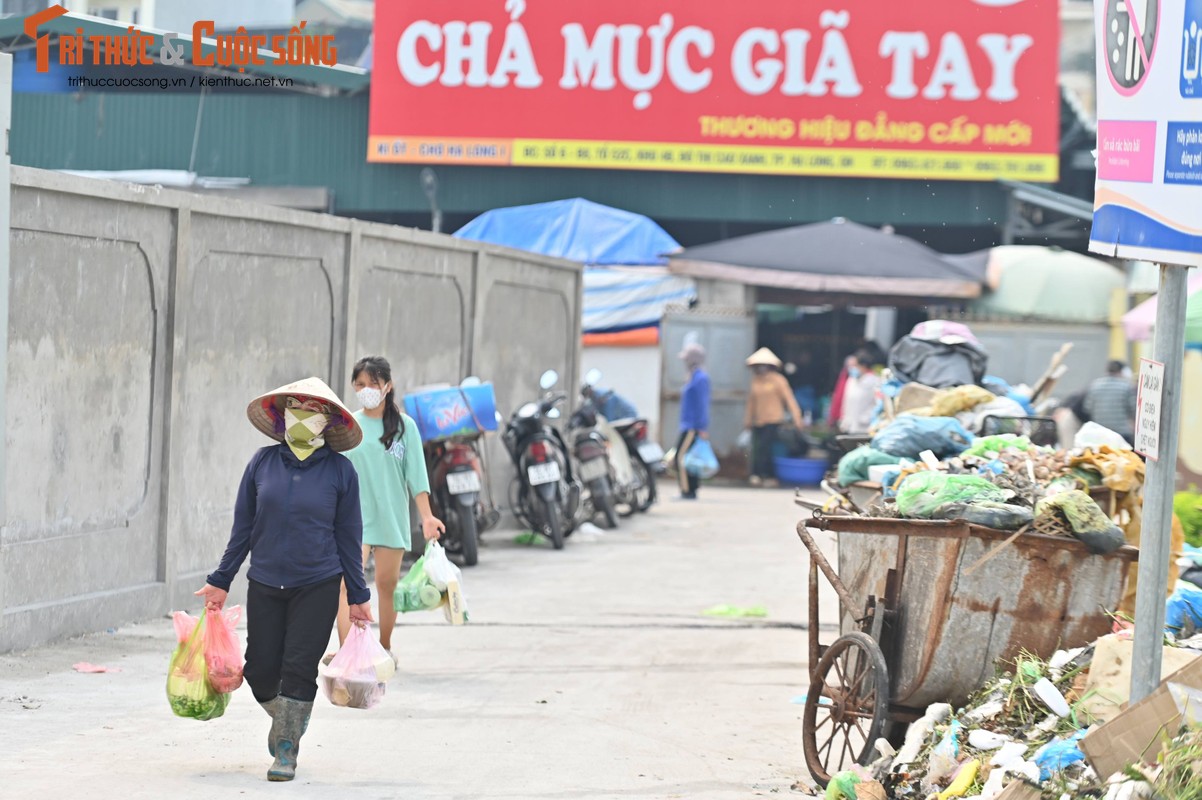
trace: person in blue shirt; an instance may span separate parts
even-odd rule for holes
[[[207,577],[205,586],[197,592],[209,609],[221,610],[233,580],[248,554],[247,646],[244,676],[255,698],[273,719],[267,747],[275,759],[267,774],[270,781],[288,781],[294,778],[300,738],[307,728],[317,690],[318,668],[338,612],[341,585],[345,579],[351,619],[361,626],[371,622],[370,594],[364,579],[361,548],[362,528],[358,476],[352,464],[341,452],[357,446],[364,436],[354,417],[323,380],[311,377],[272,391],[252,401],[246,413],[256,428],[281,444],[262,448],[253,455],[239,485],[230,540],[218,569]]]
[[[615,391],[586,385],[583,390],[584,395],[594,403],[599,413],[609,421],[636,419],[638,415],[637,409],[631,402],[617,394]]]
[[[699,343],[689,343],[679,355],[691,374],[682,394],[680,424],[680,435],[676,448],[676,468],[680,484],[682,500],[696,500],[701,478],[689,474],[684,465],[685,456],[697,439],[708,439],[711,388],[710,379],[704,369],[706,351]]]

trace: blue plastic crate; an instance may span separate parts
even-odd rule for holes
[[[438,389],[406,395],[404,399],[405,412],[417,422],[420,435],[425,443],[497,430],[495,391],[489,382],[478,386]]]

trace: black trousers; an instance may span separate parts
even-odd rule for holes
[[[752,459],[752,474],[762,479],[774,479],[776,475],[775,463],[773,454],[778,435],[779,424],[757,426],[753,430]]]
[[[247,601],[247,618],[248,638],[244,676],[258,702],[266,702],[279,695],[306,702],[312,702],[316,695],[319,663],[327,647],[338,612],[342,575],[315,584],[287,589],[281,589],[250,580]]]
[[[695,496],[700,485],[700,480],[698,476],[688,474],[684,464],[686,455],[698,437],[698,432],[694,430],[686,430],[681,433],[676,446],[676,461],[675,465],[682,494]]]

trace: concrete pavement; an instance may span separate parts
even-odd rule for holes
[[[334,708],[319,694],[310,731],[302,742],[297,781],[289,785],[267,784],[266,718],[245,686],[237,692],[224,718],[204,723],[173,717],[164,695],[165,670],[174,642],[170,620],[158,619],[0,659],[0,797],[202,798],[287,796],[297,798],[744,798],[785,794],[806,775],[801,750],[801,707],[789,701],[806,690],[805,552],[793,529],[801,514],[788,491],[758,491],[705,487],[699,503],[668,502],[598,538],[571,537],[564,552],[515,544],[512,530],[488,533],[479,568],[464,571],[472,622],[462,629],[447,626],[438,612],[403,616],[395,641],[402,666],[381,706],[368,711]],[[717,604],[767,607],[767,620],[714,620],[700,613]],[[71,666],[82,660],[122,669],[115,674],[77,674]]]

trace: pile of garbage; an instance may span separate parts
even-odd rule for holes
[[[910,725],[899,750],[883,739],[876,741],[877,760],[866,767],[856,766],[833,777],[824,794],[828,798],[968,798],[978,800],[1040,797],[1055,800],[1071,798],[1162,798],[1166,800],[1202,799],[1202,651],[1182,647],[1166,648],[1166,662],[1187,665],[1168,679],[1155,696],[1124,710],[1130,678],[1130,641],[1111,634],[1086,648],[1057,652],[1048,662],[1026,653],[1000,666],[998,675],[974,695],[963,708],[956,710],[946,703],[931,704],[922,718]],[[1123,737],[1133,731],[1139,744],[1127,754],[1131,741]],[[1181,643],[1202,645],[1202,639]],[[1150,724],[1151,735],[1141,733]],[[1100,776],[1098,765],[1108,770]]]
[[[1001,530],[1018,530],[1028,527],[1042,533],[1075,536],[1095,553],[1111,552],[1124,544],[1124,532],[1114,520],[1139,518],[1139,496],[1144,480],[1145,464],[1119,436],[1091,422],[1079,431],[1071,451],[1039,446],[1023,435],[1005,434],[975,437],[954,418],[902,415],[881,429],[871,442],[843,456],[838,469],[838,482],[846,487],[877,473],[882,489],[881,499],[864,510],[868,515],[931,520],[962,520]],[[1111,499],[1104,509],[1093,497],[1097,490]]]

